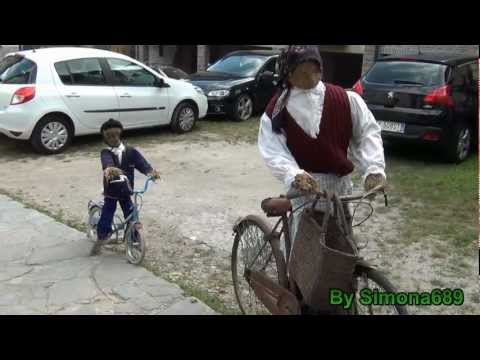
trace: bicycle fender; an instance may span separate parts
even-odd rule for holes
[[[267,234],[271,232],[271,228],[267,227],[266,224],[264,226],[264,219],[261,217],[257,215],[247,215],[247,216],[239,218],[235,223],[233,227],[233,230],[235,234],[239,232],[239,226],[242,222],[250,220],[253,221],[257,223],[261,226],[262,231]]]

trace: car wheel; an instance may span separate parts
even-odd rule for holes
[[[456,126],[454,134],[447,146],[444,153],[445,158],[448,162],[459,163],[465,160],[468,156],[470,152],[472,144],[471,131],[469,127],[464,124]]]
[[[36,126],[33,132],[30,140],[31,144],[35,151],[45,154],[57,154],[62,152],[70,145],[73,135],[73,131],[71,125],[66,119],[56,115],[48,115],[40,120]]]
[[[253,101],[251,97],[247,94],[240,94],[236,99],[234,104],[234,108],[233,119],[236,121],[243,121],[247,120],[252,116],[253,110]]]
[[[197,111],[193,104],[188,102],[184,102],[179,104],[175,110],[172,117],[171,127],[173,131],[179,133],[183,133],[190,132],[193,128],[198,117]]]

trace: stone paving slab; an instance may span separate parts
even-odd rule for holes
[[[192,313],[199,315],[214,315],[214,311],[201,302],[194,298],[188,298],[174,304],[168,308],[164,311],[157,313],[160,315],[177,315],[179,314],[184,315],[188,315]]]
[[[160,278],[143,268],[129,264],[122,254],[107,251],[100,256],[90,258],[89,253],[92,243],[86,239],[85,234],[60,223],[49,217],[12,200],[0,194],[0,295],[0,315],[15,314],[25,315],[36,314],[80,315],[112,315],[116,314],[131,315],[205,315],[216,314],[213,310],[195,298],[187,297],[179,287]]]

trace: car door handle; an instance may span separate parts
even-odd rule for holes
[[[69,93],[71,94],[67,94],[66,97],[71,98],[78,98],[81,96],[76,93]]]
[[[119,96],[122,98],[131,98],[132,96],[130,94],[126,93]]]

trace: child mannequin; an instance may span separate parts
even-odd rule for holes
[[[123,128],[122,124],[118,121],[111,119],[102,125],[101,131],[104,141],[109,147],[101,151],[101,160],[104,178],[104,194],[105,198],[101,216],[97,228],[97,234],[98,238],[91,251],[92,256],[99,254],[102,246],[108,243],[108,239],[112,228],[113,219],[117,206],[118,201],[126,218],[132,213],[133,205],[131,198],[131,191],[134,185],[134,170],[136,169],[145,175],[157,179],[160,177],[158,172],[149,164],[138,150],[123,143],[122,140]]]

